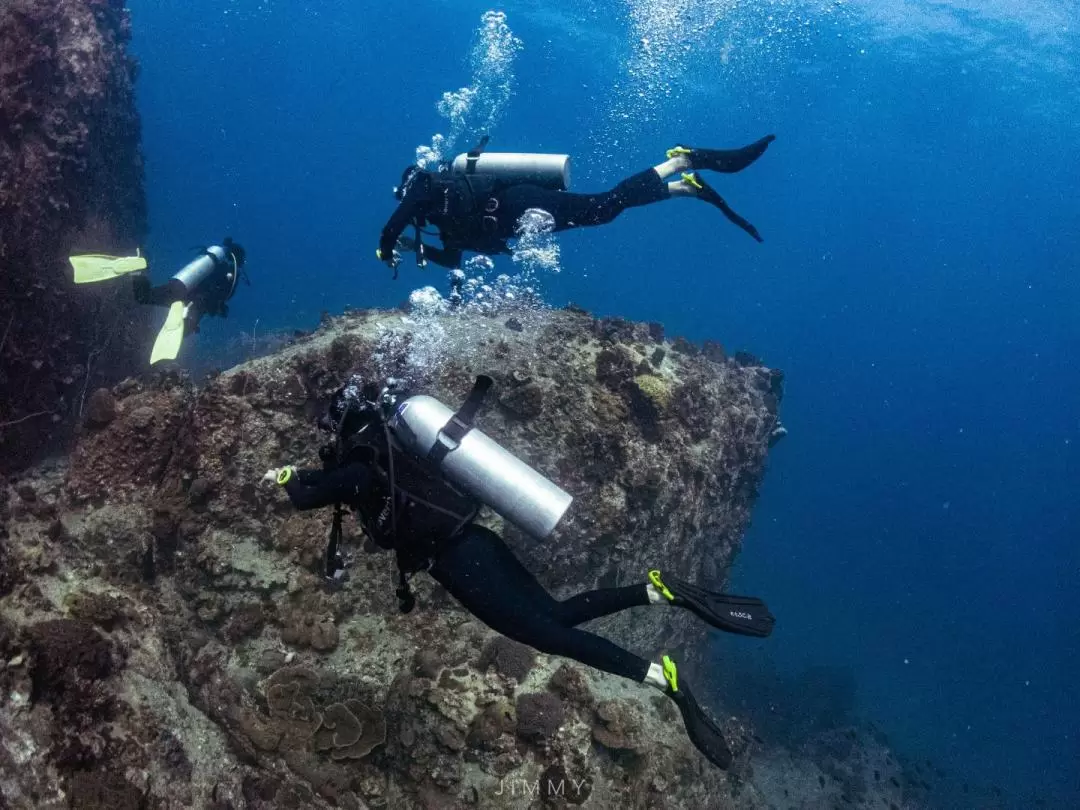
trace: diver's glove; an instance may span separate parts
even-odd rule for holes
[[[388,257],[380,248],[376,250],[376,255],[379,260],[385,263],[393,269],[396,269],[401,260],[401,253],[395,248],[393,249]]]
[[[271,469],[266,472],[261,478],[261,482],[270,484],[285,485],[295,476],[296,472],[295,466],[289,465],[284,467]]]

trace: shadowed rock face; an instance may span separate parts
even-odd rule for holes
[[[405,617],[397,613],[388,554],[366,553],[356,528],[347,530],[351,563],[343,586],[329,590],[314,572],[325,542],[330,514],[295,514],[278,488],[257,484],[264,470],[287,463],[318,467],[316,418],[330,393],[355,371],[374,381],[393,375],[455,407],[480,372],[496,380],[477,427],[575,495],[574,505],[552,537],[541,543],[485,514],[540,580],[561,597],[597,585],[642,583],[650,566],[721,588],[749,516],[776,416],[780,380],[772,370],[666,343],[658,328],[557,311],[532,314],[514,325],[479,315],[417,317],[395,312],[351,313],[278,352],[222,373],[199,389],[162,375],[94,394],[95,411],[68,461],[14,480],[1,499],[0,559],[5,561],[3,648],[9,692],[26,696],[0,713],[0,737],[27,741],[4,754],[20,776],[5,788],[9,803],[55,785],[89,789],[49,753],[59,712],[44,716],[33,704],[65,705],[32,679],[42,660],[31,627],[62,618],[92,623],[116,650],[111,671],[79,681],[110,712],[79,726],[81,770],[153,774],[148,783],[102,781],[100,791],[143,796],[150,806],[321,807],[516,807],[542,774],[559,775],[567,784],[540,786],[549,806],[625,807],[630,793],[659,807],[724,807],[739,784],[692,750],[671,701],[648,688],[499,641],[421,573],[414,579],[420,608]],[[663,651],[681,652],[690,682],[703,649],[704,630],[689,614],[659,605],[627,612],[590,627],[651,658]],[[733,748],[745,749],[746,731],[730,720]],[[752,794],[743,786],[739,806],[756,807]]]
[[[135,251],[147,231],[138,120],[133,93],[135,66],[124,50],[129,37],[128,13],[120,0],[7,0],[0,7],[0,392],[0,469],[18,469],[52,441],[66,437],[83,409],[85,396],[103,381],[114,380],[135,358],[135,342],[143,342],[144,331],[131,326],[145,314],[133,308],[128,284],[94,289],[74,287],[66,257],[72,252]]]

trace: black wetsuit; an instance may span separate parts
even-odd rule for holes
[[[203,315],[227,317],[228,309],[226,302],[233,292],[234,286],[233,280],[228,277],[228,267],[222,263],[211,276],[207,278],[191,293],[182,282],[174,277],[163,285],[153,286],[145,275],[138,275],[133,278],[134,297],[138,303],[168,308],[178,300],[190,305],[185,321],[185,333],[197,332],[199,321]]]
[[[518,224],[525,211],[534,208],[548,212],[554,219],[554,231],[609,223],[626,209],[658,202],[670,196],[666,182],[651,168],[626,179],[609,191],[587,194],[558,191],[531,184],[503,185],[484,175],[467,176],[419,171],[409,184],[399,206],[382,230],[379,245],[382,256],[390,256],[399,237],[410,224],[436,226],[445,247],[441,250],[425,246],[425,257],[445,267],[458,267],[464,250],[491,254],[510,253],[507,241],[517,235]]]
[[[647,169],[624,180],[608,191],[591,194],[572,193],[530,184],[501,182],[494,175],[417,171],[405,185],[399,206],[382,230],[379,245],[381,258],[388,260],[404,230],[412,223],[421,228],[429,224],[437,227],[444,246],[442,250],[424,245],[424,257],[450,268],[459,266],[463,250],[492,254],[508,253],[507,240],[519,235],[517,231],[522,216],[528,209],[542,209],[553,217],[555,231],[610,223],[626,209],[650,204],[671,198],[667,182],[655,169]],[[740,149],[697,149],[687,151],[692,168],[728,173],[740,172],[758,159],[775,137],[770,135]],[[760,242],[761,237],[752,225],[733,211],[721,197],[698,177],[699,197],[720,208],[726,217]]]
[[[462,515],[463,496],[424,490],[422,499],[436,498],[441,511],[433,511],[405,494],[398,499],[395,519],[390,508],[390,488],[382,465],[371,460],[328,471],[298,471],[284,487],[295,507],[304,511],[340,503],[354,507],[367,534],[381,547],[397,551],[399,567],[410,574],[425,569],[474,616],[499,633],[548,654],[570,657],[586,665],[641,682],[648,672],[649,662],[594,634],[576,628],[581,623],[630,608],[650,604],[645,584],[589,591],[563,601],[555,600],[513,554],[498,534],[470,522],[475,513]],[[404,484],[412,493],[426,486],[414,478]],[[399,480],[416,472],[406,469],[395,474]],[[407,464],[403,456],[395,453],[395,462]],[[390,523],[397,519],[396,535]]]

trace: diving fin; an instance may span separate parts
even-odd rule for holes
[[[120,257],[98,254],[84,254],[68,257],[74,271],[74,283],[79,284],[92,283],[109,280],[129,273],[147,269],[146,259],[138,255],[131,257]]]
[[[150,361],[152,365],[162,360],[175,360],[181,347],[184,335],[185,318],[187,313],[187,306],[181,301],[177,301],[170,306],[166,320],[159,333],[153,347]]]
[[[724,631],[741,635],[763,638],[771,634],[775,624],[775,618],[761,599],[713,592],[675,578],[663,578],[660,571],[653,570],[649,572],[649,582],[674,605],[690,610],[712,626]]]
[[[711,762],[719,768],[726,770],[730,767],[734,758],[730,748],[720,728],[699,705],[685,683],[680,683],[676,663],[666,654],[662,659],[664,676],[668,683],[665,693],[674,700],[682,715],[687,735],[696,748]]]

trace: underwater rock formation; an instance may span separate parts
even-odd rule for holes
[[[140,128],[133,92],[135,65],[125,51],[129,35],[128,13],[122,0],[5,0],[0,11],[0,355],[0,471],[21,468],[42,449],[67,436],[85,407],[87,394],[104,381],[115,381],[130,365],[143,332],[130,326],[144,315],[133,308],[128,284],[101,289],[75,288],[67,258],[73,251],[133,253],[147,232],[139,138]]]
[[[640,583],[651,565],[719,586],[738,548],[761,477],[779,398],[778,372],[665,342],[660,329],[560,310],[531,316],[523,329],[478,314],[417,319],[398,312],[348,313],[277,353],[229,370],[199,388],[160,373],[95,396],[94,428],[83,432],[70,458],[28,471],[0,488],[0,804],[6,807],[287,808],[715,808],[768,806],[752,780],[754,740],[745,724],[714,707],[738,756],[731,772],[715,770],[688,742],[674,703],[654,690],[501,640],[421,575],[415,581],[419,609],[398,614],[388,555],[367,550],[356,530],[348,529],[348,577],[332,588],[316,573],[331,515],[294,513],[280,490],[257,483],[265,469],[287,463],[317,466],[319,438],[312,425],[323,401],[351,372],[398,378],[456,404],[481,371],[497,381],[477,425],[576,496],[569,515],[551,538],[540,544],[487,514],[544,584],[563,595],[597,584]],[[690,679],[701,665],[704,630],[688,613],[661,606],[627,612],[594,627],[641,653],[681,652]],[[529,386],[529,408],[512,393]]]

